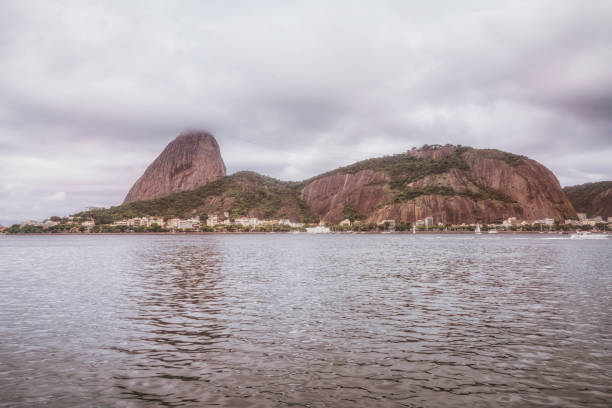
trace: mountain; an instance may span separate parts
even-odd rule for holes
[[[576,211],[586,213],[588,217],[601,216],[606,218],[612,216],[612,181],[601,181],[603,182],[587,183],[580,185],[566,187],[563,189],[569,199],[572,203]]]
[[[241,216],[256,217],[260,219],[270,219],[287,218],[293,221],[303,221],[316,222],[308,206],[300,197],[296,187],[297,183],[281,181],[252,172],[242,171],[229,176],[222,177],[196,189],[177,193],[154,199],[128,203],[106,209],[87,211],[76,215],[83,217],[93,217],[97,223],[109,223],[115,220],[146,215],[188,217],[195,215],[223,214],[227,211],[232,219]]]
[[[380,222],[386,218],[409,223],[432,215],[435,223],[489,223],[511,217],[530,221],[549,217],[561,221],[566,218],[575,216],[575,211],[563,192],[557,179],[550,171],[536,161],[520,156],[495,150],[448,145],[427,146],[393,156],[367,160],[323,174],[305,182],[300,194],[316,216],[331,222],[337,222],[351,212],[359,214],[369,222]]]
[[[372,223],[391,218],[399,222],[411,222],[431,216],[435,223],[489,223],[512,217],[528,221],[552,217],[559,221],[576,216],[575,211],[552,172],[537,162],[526,157],[491,149],[477,149],[459,146],[424,145],[421,149],[416,149],[400,154],[366,160],[322,174],[302,182],[285,182],[250,172],[242,172],[219,178],[195,189],[166,195],[171,189],[167,181],[176,179],[166,175],[156,163],[166,151],[151,166],[159,173],[159,178],[165,186],[164,196],[149,200],[132,201],[110,209],[78,214],[108,220],[147,215],[189,216],[196,214],[217,214],[230,213],[230,217],[247,216],[262,218],[288,218],[294,221],[311,221],[322,220],[335,223],[345,218],[358,219]],[[154,173],[148,170],[143,177],[150,185],[155,185]],[[182,156],[182,152],[173,152],[174,156]],[[179,146],[191,146],[190,142]]]
[[[148,167],[144,173],[131,188],[124,200],[124,204],[137,201],[148,200],[187,190],[192,190],[226,175],[226,168],[220,153],[219,145],[211,134],[201,131],[189,131],[182,133],[171,142],[167,146],[162,152]]]

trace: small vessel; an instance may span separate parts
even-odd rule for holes
[[[490,234],[496,234],[498,233],[497,229],[492,229],[487,232]]]
[[[481,225],[477,224],[476,223],[475,234],[481,234],[480,226]]]
[[[598,234],[592,234],[591,232],[587,231],[576,231],[576,233],[571,235],[569,239],[579,239],[583,240],[588,239],[607,239],[608,235]]]
[[[412,234],[416,234],[416,228],[413,224],[412,230]]]

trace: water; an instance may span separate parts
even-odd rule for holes
[[[272,234],[268,235],[234,235],[0,236],[0,407],[80,407],[103,406],[128,407],[189,406],[270,407],[300,406],[323,407],[558,406],[610,407],[612,395],[612,241],[549,240],[540,235],[341,235],[325,236]]]

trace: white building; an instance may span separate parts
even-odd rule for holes
[[[324,226],[318,225],[320,226],[314,227],[306,228],[306,232],[309,233],[322,234],[327,233],[331,233],[330,228]]]
[[[258,219],[256,218],[240,217],[242,218],[239,218],[235,219],[235,223],[244,226],[249,226],[253,227],[258,225],[259,223]]]
[[[216,215],[209,215],[207,218],[206,225],[210,227],[213,227],[219,223],[218,216]]]
[[[81,224],[81,226],[89,228],[95,226],[95,222],[92,218],[91,220],[83,221]]]
[[[155,224],[161,227],[165,226],[164,225],[163,217],[152,217],[150,218],[149,218],[147,223],[147,227],[151,227],[155,225]]]

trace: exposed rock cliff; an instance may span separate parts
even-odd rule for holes
[[[302,198],[308,203],[314,214],[327,221],[338,222],[342,217],[347,205],[372,222],[379,222],[385,219],[412,222],[428,216],[434,217],[434,222],[455,223],[493,222],[513,216],[528,221],[550,217],[561,221],[576,214],[555,176],[542,165],[525,157],[494,150],[482,150],[448,145],[423,148],[398,155],[363,161],[316,177],[305,182],[302,191]]]
[[[576,211],[586,213],[588,217],[601,216],[606,218],[612,216],[612,181],[603,181],[594,183],[587,183],[580,185],[565,187],[564,191],[576,210]]]
[[[148,167],[144,173],[136,182],[125,197],[124,204],[136,201],[153,199],[179,192],[197,188],[226,175],[226,168],[221,156],[218,144],[214,137],[209,133],[200,131],[189,131],[181,134],[165,148],[162,152]]]

